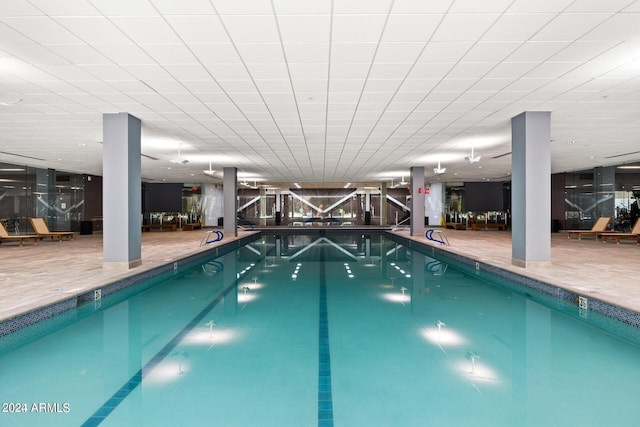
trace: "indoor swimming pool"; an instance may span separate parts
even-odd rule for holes
[[[74,312],[75,320],[64,325],[46,321],[0,339],[0,426],[321,426],[600,426],[605,425],[628,426],[637,424],[640,389],[640,346],[623,331],[629,326],[617,325],[621,336],[601,327],[601,319],[573,304],[498,281],[492,284],[487,276],[436,258],[431,252],[414,249],[384,235],[269,235],[231,252],[196,265],[182,266],[161,280],[86,303]],[[19,343],[18,336],[32,337]]]

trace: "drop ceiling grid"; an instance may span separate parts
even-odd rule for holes
[[[446,16],[445,25],[434,37],[440,43],[467,48],[468,54],[463,58],[449,58],[457,67],[449,75],[441,76],[440,84],[426,89],[435,96],[423,102],[414,98],[409,101],[398,102],[394,100],[401,97],[398,82],[402,80],[402,73],[416,56],[415,40],[419,31],[412,33],[408,21],[427,22],[433,16],[402,16],[395,11],[407,10],[407,2],[396,1],[389,19],[403,24],[384,34],[383,41],[386,54],[382,49],[382,43],[378,44],[379,54],[368,69],[369,77],[364,85],[364,80],[354,81],[342,80],[342,82],[328,80],[332,86],[338,88],[341,84],[355,89],[354,93],[361,95],[355,100],[378,99],[367,106],[362,103],[337,105],[326,103],[324,124],[327,129],[323,133],[317,129],[322,119],[322,110],[312,102],[308,104],[303,104],[304,96],[296,96],[293,102],[298,104],[297,125],[302,132],[295,131],[295,125],[287,125],[283,136],[292,143],[298,138],[309,135],[310,140],[340,133],[338,129],[330,129],[328,117],[338,117],[341,121],[340,127],[351,117],[348,128],[353,128],[353,135],[360,138],[369,136],[375,144],[382,136],[375,128],[383,123],[388,127],[395,122],[396,135],[411,137],[422,129],[440,126],[446,126],[433,135],[455,135],[472,126],[473,121],[464,116],[475,117],[477,126],[494,121],[498,122],[508,120],[507,116],[526,102],[534,102],[537,107],[554,107],[559,114],[569,105],[582,102],[597,94],[595,90],[580,91],[583,84],[587,88],[598,85],[599,92],[614,92],[613,87],[603,82],[596,82],[587,69],[580,68],[580,64],[600,67],[608,62],[605,58],[599,63],[587,55],[588,51],[586,46],[578,46],[575,41],[568,44],[563,38],[574,37],[579,33],[586,35],[579,41],[585,44],[589,43],[598,48],[596,57],[603,54],[616,46],[614,39],[622,37],[630,37],[637,32],[633,26],[635,16],[629,13],[613,15],[613,8],[619,8],[632,3],[616,1],[610,6],[594,5],[597,10],[581,10],[567,9],[572,12],[593,12],[577,26],[567,29],[559,25],[577,17],[566,12],[552,20],[546,21],[547,25],[526,44],[534,50],[540,47],[534,43],[552,44],[557,48],[550,53],[558,55],[543,65],[535,65],[536,61],[546,61],[544,57],[531,61],[523,61],[514,56],[524,46],[512,41],[520,31],[534,33],[536,25],[528,25],[533,21],[544,24],[549,15],[538,13],[531,17],[532,21],[525,22],[523,17],[512,12],[529,11],[522,2],[517,2],[504,14],[508,3],[499,1],[481,5],[484,11],[491,11],[480,16],[464,16],[453,13]],[[151,44],[150,35],[141,34],[141,29],[129,30],[129,44],[136,41],[136,46],[144,52],[144,56],[138,55],[146,64],[132,62],[123,64],[123,74],[128,75],[128,69],[136,71],[134,77],[145,81],[160,92],[164,93],[164,97],[149,97],[145,88],[132,81],[104,81],[107,74],[97,75],[99,67],[92,67],[88,64],[75,64],[80,54],[74,53],[70,43],[77,43],[87,52],[92,52],[88,46],[96,46],[88,61],[98,65],[106,58],[108,62],[113,60],[113,46],[102,51],[102,47],[75,40],[73,34],[86,30],[80,29],[96,16],[88,16],[91,8],[79,12],[83,17],[56,16],[55,20],[41,27],[53,32],[48,45],[39,44],[50,54],[39,53],[47,60],[40,65],[42,70],[46,70],[62,80],[58,82],[46,82],[46,86],[59,90],[67,90],[61,96],[66,107],[42,105],[38,106],[34,105],[30,112],[24,111],[20,114],[33,114],[34,109],[50,115],[73,113],[81,120],[85,120],[105,105],[112,105],[116,108],[127,103],[132,97],[141,103],[140,110],[143,116],[154,111],[153,117],[157,117],[158,113],[184,115],[183,119],[176,117],[169,121],[169,125],[180,123],[179,127],[185,135],[194,134],[203,137],[202,127],[215,132],[214,124],[204,124],[201,117],[194,118],[196,114],[206,114],[208,107],[206,102],[195,102],[178,93],[193,93],[197,84],[196,78],[205,76],[207,65],[191,64],[190,56],[198,57],[199,55],[184,54],[187,44],[165,44],[175,42],[174,36],[162,23],[162,16],[177,27],[181,26],[183,32],[187,32],[192,16],[182,14],[200,12],[196,3],[188,2],[182,5],[153,1],[156,11],[144,9],[140,12],[147,18],[140,21],[144,29],[153,28],[160,36],[153,42],[164,41],[165,45]],[[332,52],[330,56],[326,48],[329,62],[319,62],[314,66],[291,62],[290,66],[294,75],[289,81],[293,92],[297,94],[314,87],[322,87],[327,68],[334,69],[337,74],[350,72],[346,66],[340,70],[339,62],[332,62],[339,50],[338,46],[346,47],[347,41],[342,43],[337,41],[331,44]],[[40,41],[47,35],[34,27],[44,18],[42,10],[51,15],[64,14],[65,6],[61,3],[21,2],[16,6],[0,8],[0,14],[5,13],[7,8],[11,9],[13,16],[9,20],[36,41]],[[492,38],[499,39],[493,47],[500,50],[498,68],[493,67],[496,78],[489,80],[490,75],[480,81],[466,83],[462,80],[450,80],[455,76],[473,78],[473,51],[468,51],[468,46],[478,47],[479,43],[490,43]],[[253,131],[242,124],[233,122],[231,117],[244,115],[246,124],[256,121],[249,117],[249,111],[257,106],[242,105],[238,102],[246,92],[230,92],[225,93],[231,101],[228,107],[216,106],[222,115],[230,117],[227,121],[229,128],[234,127],[239,137],[246,132],[245,139],[250,139],[262,133],[262,129],[255,126]],[[226,78],[232,78],[241,72],[237,64],[229,63],[225,64],[217,63],[218,76],[214,66],[210,65],[209,72],[219,80],[219,84],[229,87],[242,87],[240,81],[227,81]],[[256,3],[233,6],[230,2],[213,2],[224,9],[223,17],[235,15],[229,19],[237,22],[244,21],[237,15],[264,13],[251,9]],[[296,118],[289,108],[283,110],[275,104],[276,100],[264,102],[265,107],[273,111],[274,123],[293,123]],[[371,23],[376,24],[387,12],[391,2],[384,1],[376,4],[366,5],[366,15]],[[365,10],[358,5],[347,7],[340,5],[335,14],[341,15],[338,21],[350,22],[359,17]],[[622,65],[615,70],[608,69],[605,74],[599,74],[596,78],[601,81],[606,74],[618,84],[629,81],[632,72]],[[272,71],[267,67],[251,67],[255,62],[247,62],[246,68],[261,78],[256,80],[270,81],[272,77],[281,77],[282,71]],[[374,33],[375,28],[370,33],[354,34],[347,29],[337,28],[337,33],[345,36],[346,40],[357,43],[360,48],[372,43],[361,42]],[[415,123],[405,123],[407,118],[412,116],[423,107],[434,110],[435,114],[421,126]],[[292,56],[299,56],[301,60],[313,60],[313,55],[305,56],[302,52],[304,44],[288,42],[284,36],[279,45],[286,51],[288,46],[296,46],[290,51]],[[109,11],[123,16],[124,10],[119,5],[110,5],[103,1],[95,1],[91,3],[102,13]],[[317,6],[316,12],[310,13],[305,23],[324,22],[329,14],[326,9]],[[105,21],[99,18],[92,21],[114,22],[127,29],[133,21],[132,16],[104,17]],[[455,5],[451,12],[471,13],[476,5],[471,2],[444,2],[448,5]],[[278,19],[282,19],[283,25],[295,34],[295,28],[303,28],[293,15],[286,16],[278,13]],[[273,2],[277,12],[280,6],[289,13],[301,13],[298,5],[294,5],[289,2]],[[534,11],[554,14],[569,3],[555,6],[540,3],[539,9]],[[483,91],[476,90],[483,86],[488,89],[490,81],[497,83],[494,89],[499,91],[508,88],[502,93],[486,96],[489,90]],[[452,89],[463,87],[463,90],[451,97],[440,90],[447,89],[448,81]],[[451,28],[455,27],[454,22],[465,24],[465,33],[452,34]],[[582,73],[582,80],[575,78],[575,82],[563,85],[566,76],[576,75]],[[466,37],[476,37],[488,28],[487,37],[467,43]],[[360,139],[354,139],[355,147],[365,150],[371,147]],[[53,23],[63,23],[77,30],[67,33]],[[607,111],[617,111],[618,116],[625,111],[623,106],[612,106]],[[487,26],[490,19],[500,17],[494,27]],[[257,49],[254,47],[252,61],[270,61],[266,59],[255,58]],[[406,48],[408,60],[397,58]],[[260,7],[270,9],[271,5],[267,2],[259,2]],[[272,97],[265,92],[257,90],[265,100]],[[638,104],[633,97],[627,94],[632,107]],[[190,132],[183,128],[191,125],[196,126],[196,130]],[[314,43],[317,49],[323,52],[322,43]],[[242,52],[242,43],[238,42],[237,52]],[[485,69],[477,72],[487,71],[492,66],[485,63]],[[247,46],[257,46],[257,42],[247,42]],[[392,41],[397,44],[395,52],[391,47]],[[31,4],[37,5],[41,10],[30,8]],[[273,12],[265,12],[264,17],[272,16]],[[387,141],[394,136],[393,132],[388,134]],[[172,79],[168,78],[165,72],[176,77]],[[326,98],[330,99],[331,94],[327,90]],[[535,90],[535,94],[526,94],[530,90]],[[438,103],[437,97],[447,101]],[[378,121],[369,121],[378,115]],[[408,31],[400,31],[401,27],[406,27]],[[323,74],[313,74],[323,69]],[[298,74],[308,79],[298,79]],[[319,96],[315,90],[312,98]],[[345,136],[344,148],[349,137]],[[559,36],[559,40],[553,40],[553,36]],[[402,86],[409,81],[405,77]],[[195,31],[190,37],[197,38]],[[110,63],[111,68],[117,67],[114,63]],[[256,21],[265,22],[269,20],[259,19]],[[368,121],[359,120],[368,116]],[[239,41],[244,37],[254,37],[241,35]],[[281,68],[284,62],[277,62]],[[356,65],[351,72],[357,72]],[[405,91],[407,97],[412,91]],[[468,101],[463,105],[458,101]],[[245,20],[241,27],[246,28]],[[254,89],[261,84],[256,82]],[[614,79],[617,75],[624,78]],[[100,96],[100,92],[104,92],[104,97]],[[186,78],[193,79],[186,83]],[[485,52],[493,50],[488,47]],[[512,70],[505,74],[506,69]],[[64,44],[49,44],[55,42]],[[283,148],[278,144],[278,150]],[[322,179],[332,178],[328,176]],[[504,61],[511,58],[509,62]]]

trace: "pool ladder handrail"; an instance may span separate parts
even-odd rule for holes
[[[450,244],[446,235],[443,230],[432,229],[428,229],[425,234],[426,239],[440,244],[445,244],[446,246],[450,246]],[[434,233],[437,233],[441,240],[438,239],[433,236]]]
[[[222,231],[216,230],[211,230],[209,231],[204,233],[200,243],[201,248],[204,245],[220,241],[224,238],[224,235]],[[215,234],[215,236],[212,240],[208,238]]]

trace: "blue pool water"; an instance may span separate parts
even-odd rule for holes
[[[485,277],[465,273],[455,266],[381,236],[294,236],[267,236],[233,252],[176,273],[172,278],[125,298],[117,293],[76,310],[76,321],[19,345],[11,344],[0,356],[0,426],[102,425],[107,426],[437,426],[568,426],[637,425],[637,409],[640,393],[640,348],[634,343],[602,330],[574,306],[528,291],[490,284]]]

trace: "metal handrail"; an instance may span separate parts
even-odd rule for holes
[[[425,236],[427,240],[435,242],[441,244],[445,244],[450,247],[450,244],[445,234],[442,230],[430,229],[426,231]],[[432,235],[437,232],[438,238],[439,236],[442,240],[437,239]]]
[[[201,246],[212,243],[220,241],[224,238],[224,233],[218,230],[212,230],[205,233],[204,234],[201,240],[200,245]],[[208,239],[214,234],[216,235],[212,239]]]

